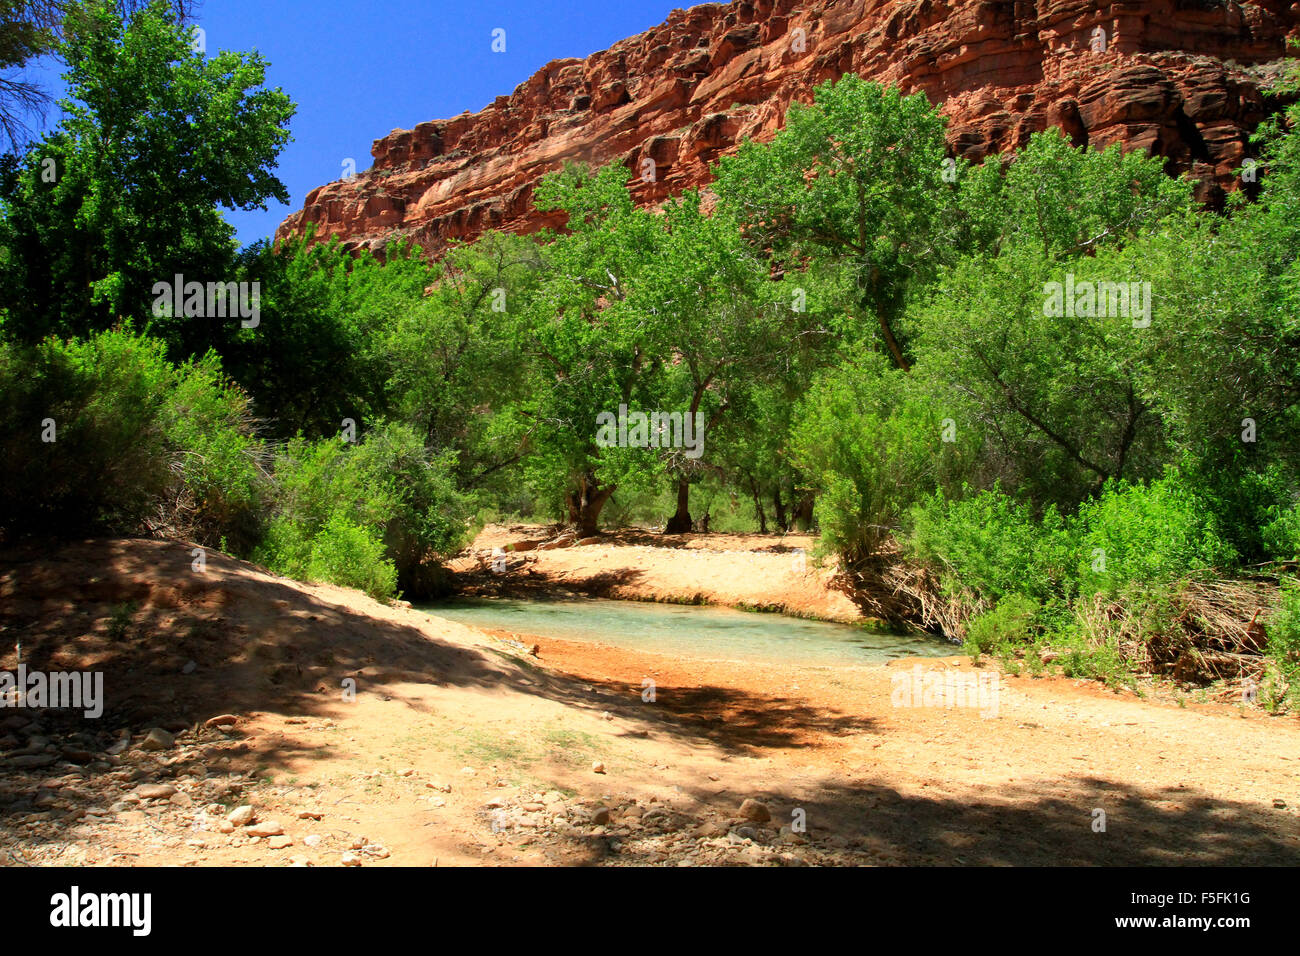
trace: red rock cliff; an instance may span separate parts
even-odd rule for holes
[[[449,239],[473,237],[490,228],[530,231],[555,223],[532,208],[532,191],[539,178],[569,161],[623,161],[639,173],[653,159],[655,182],[634,181],[637,198],[648,204],[709,180],[709,164],[745,137],[770,138],[793,99],[808,100],[814,85],[849,72],[926,93],[950,119],[948,138],[954,153],[973,159],[1021,145],[1032,132],[1059,125],[1077,142],[1101,146],[1117,141],[1168,157],[1173,167],[1199,177],[1201,199],[1216,201],[1247,153],[1249,133],[1268,112],[1261,89],[1279,74],[1288,36],[1300,35],[1300,4],[1276,0],[1128,0],[1098,3],[1075,0],[738,0],[673,11],[663,24],[584,59],[553,60],[515,90],[480,111],[393,132],[373,144],[373,168],[352,178],[317,187],[277,231],[277,239],[301,234],[314,222],[318,237],[340,236],[350,248],[381,244],[397,232],[435,251]]]

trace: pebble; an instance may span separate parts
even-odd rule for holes
[[[342,854],[342,865],[346,867],[357,867],[361,866],[361,858],[354,853],[349,851]]]
[[[254,809],[248,805],[244,805],[237,808],[227,815],[227,820],[236,827],[242,826],[246,826],[252,822],[255,815]]]
[[[166,799],[171,797],[177,793],[176,787],[169,784],[141,784],[135,788],[134,794],[142,799]]]
[[[740,814],[744,819],[756,822],[765,822],[771,819],[771,815],[769,810],[765,804],[758,800],[753,798],[748,798],[742,802],[740,809]]]
[[[271,837],[280,836],[284,831],[282,825],[276,821],[271,820],[255,823],[247,827],[245,831],[248,835],[256,837]]]
[[[268,846],[273,850],[278,850],[287,848],[293,845],[294,842],[292,838],[286,835],[272,835],[268,841]]]
[[[592,773],[603,774],[605,773],[605,767],[602,761],[594,761],[592,764]]]
[[[149,730],[141,744],[141,749],[148,751],[160,751],[172,748],[175,743],[174,735],[165,730],[156,727]]]

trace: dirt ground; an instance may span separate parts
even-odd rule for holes
[[[19,641],[27,668],[101,670],[109,703],[98,721],[63,712],[0,708],[0,860],[9,865],[451,865],[1300,864],[1300,720],[1236,706],[1146,699],[1063,678],[1006,677],[957,658],[831,669],[700,661],[540,637],[536,656],[505,639],[335,587],[302,585],[210,551],[204,571],[192,569],[191,546],[175,542],[114,540],[82,542],[53,552],[0,554],[0,669],[14,671]],[[913,686],[928,673],[986,681],[978,706],[958,706]],[[250,806],[252,824],[227,815]]]
[[[666,535],[630,530],[601,535],[589,543],[546,548],[556,537],[535,525],[488,525],[467,550],[449,565],[467,587],[486,594],[520,594],[564,591],[608,598],[743,607],[842,622],[862,622],[864,614],[847,595],[831,586],[837,570],[832,563],[819,562],[814,555],[815,539],[810,535],[706,534]],[[493,570],[494,551],[501,563]]]

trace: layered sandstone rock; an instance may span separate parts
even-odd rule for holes
[[[1035,131],[1059,125],[1077,142],[1101,146],[1116,142],[1169,157],[1171,168],[1196,175],[1202,200],[1216,202],[1249,151],[1249,134],[1272,109],[1261,91],[1280,73],[1288,36],[1300,35],[1300,4],[1279,0],[1125,0],[1099,3],[1082,0],[740,0],[673,11],[663,24],[584,59],[553,60],[510,94],[479,111],[394,132],[374,143],[370,171],[314,189],[277,231],[277,239],[301,234],[313,223],[318,237],[340,236],[350,248],[381,245],[395,234],[412,237],[430,250],[493,228],[527,232],[559,222],[533,209],[532,192],[540,177],[570,161],[627,163],[638,201],[652,203],[710,180],[709,165],[745,137],[770,138],[792,100],[808,101],[815,84],[851,72],[925,94],[949,117],[948,137],[953,153],[973,159],[1020,146]]]

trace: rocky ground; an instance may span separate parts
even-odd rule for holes
[[[29,668],[96,668],[105,674],[106,709],[97,721],[72,712],[0,709],[0,859],[7,865],[429,865],[1300,864],[1300,720],[1197,699],[1159,700],[1061,678],[1001,677],[996,712],[899,704],[897,682],[917,665],[925,672],[977,674],[967,659],[823,669],[691,659],[539,637],[536,655],[492,636],[346,590],[298,584],[210,553],[205,572],[191,570],[190,546],[158,541],[92,541],[53,554],[0,554],[0,626],[5,646],[20,644]],[[13,670],[17,647],[9,649],[0,668]]]

